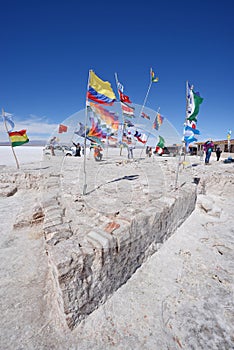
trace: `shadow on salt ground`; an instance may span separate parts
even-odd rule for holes
[[[88,192],[87,191],[87,195],[92,193],[96,191],[98,189],[99,189],[105,185],[110,183],[117,182],[123,180],[127,180],[131,181],[139,178],[139,175],[129,175],[125,176],[112,180],[98,186],[92,190]]]

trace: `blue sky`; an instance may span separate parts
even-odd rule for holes
[[[114,73],[117,72],[120,81],[124,86],[124,91],[135,104],[143,104],[149,82],[149,72],[151,66],[159,78],[159,82],[152,85],[146,104],[150,109],[157,110],[160,106],[160,111],[177,130],[182,133],[185,116],[185,85],[187,80],[191,83],[204,99],[198,117],[197,128],[201,131],[200,140],[211,137],[215,140],[226,139],[228,129],[234,129],[232,88],[234,79],[234,23],[233,18],[234,2],[230,0],[217,1],[209,0],[200,0],[190,3],[184,0],[145,1],[140,3],[120,0],[114,3],[107,1],[80,1],[76,0],[62,1],[12,1],[1,2],[0,39],[1,37],[0,76],[1,83],[0,96],[1,106],[8,112],[13,113],[16,130],[26,127],[30,139],[46,138],[62,122],[71,115],[85,108],[85,100],[89,68],[94,70],[101,79],[110,81],[117,96]],[[6,137],[0,124],[0,142]]]

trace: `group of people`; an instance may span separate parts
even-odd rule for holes
[[[207,141],[203,144],[203,149],[205,153],[205,163],[206,165],[209,164],[210,159],[211,155],[212,152],[214,148],[214,144],[212,140],[211,139]],[[220,147],[221,146],[217,146],[216,151],[215,150],[216,154],[217,161],[219,161],[222,151]]]
[[[203,144],[203,150],[205,153],[205,165],[209,164],[210,158],[214,148],[214,144],[212,140],[210,139]],[[135,147],[135,143],[131,134],[130,132],[127,136],[128,159],[133,159],[133,150]],[[99,161],[102,160],[102,156],[103,156],[101,152],[102,150],[101,146],[91,144],[90,149],[94,148],[94,156],[95,160]],[[75,152],[74,156],[79,157],[81,157],[81,153],[82,149],[80,143],[78,143],[72,142],[75,147]],[[54,137],[50,140],[50,144],[51,154],[53,157],[55,155],[54,150],[56,143],[56,137]],[[217,161],[219,161],[222,151],[219,145],[215,149]],[[152,147],[147,146],[146,149],[146,155],[149,157],[153,156],[152,155]],[[121,148],[121,152],[122,154],[122,150]]]

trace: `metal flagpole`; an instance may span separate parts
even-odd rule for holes
[[[9,134],[8,128],[6,122],[5,116],[5,112],[3,108],[2,109],[2,116],[4,120],[4,124],[6,129],[6,131],[8,135],[8,136],[11,146],[12,151],[16,162],[17,168],[18,170],[19,168],[19,163],[16,156],[14,149],[12,146],[12,144]]]
[[[139,117],[141,117],[143,111],[148,97],[152,84],[152,79],[150,75],[150,82],[148,88],[143,104],[140,112]],[[141,155],[144,149],[144,146],[141,152],[140,157],[141,159]]]
[[[182,153],[183,145],[182,143],[180,150],[180,152],[178,162],[176,174],[175,185],[175,189],[177,189],[178,176],[180,164],[181,162]],[[188,81],[186,81],[186,116],[185,123],[186,123],[188,115]],[[184,160],[185,162],[186,147],[184,142],[184,149],[185,147],[184,154]]]
[[[86,167],[86,153],[87,137],[87,127],[88,111],[87,94],[86,96],[86,103],[85,120],[85,131],[84,148],[84,161],[83,165],[84,175],[83,195],[86,195],[87,188],[87,184]],[[88,92],[89,84],[90,75],[90,71],[89,69],[88,82],[87,86],[87,90]]]
[[[121,107],[122,115],[122,119],[123,123],[122,128],[122,134],[121,139],[122,145],[121,143],[120,148],[121,146],[120,151],[121,149],[120,153],[122,154],[122,147],[123,141],[123,137],[125,126],[125,118]],[[117,89],[119,97],[120,100],[119,88],[118,85],[119,83],[117,73],[115,73],[115,77]]]
[[[152,81],[151,79],[150,82],[147,93],[146,94],[142,107],[139,117],[140,117],[142,113],[146,103],[150,89],[151,89]]]
[[[149,137],[150,135],[149,133],[145,144],[144,145],[140,154],[140,159],[141,157],[142,153],[145,148],[146,145]],[[161,107],[158,107],[157,114],[159,114],[160,108]]]

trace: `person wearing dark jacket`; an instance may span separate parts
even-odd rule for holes
[[[75,156],[76,156],[80,157],[81,155],[81,148],[80,143],[75,144],[73,141],[73,145],[74,145],[76,149]]]
[[[219,146],[216,148],[216,153],[217,161],[219,161],[222,151]]]

